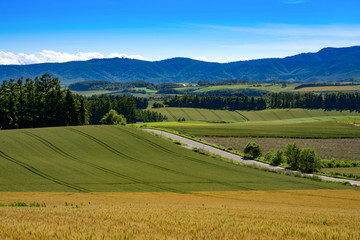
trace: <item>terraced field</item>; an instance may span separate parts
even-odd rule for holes
[[[349,116],[360,117],[360,112],[351,111],[339,111],[331,110],[333,111],[318,110],[296,109],[271,109],[259,111],[239,111],[217,110],[190,108],[159,108],[150,110],[155,111],[167,116],[169,121],[176,121],[180,118],[184,117],[186,121],[205,121],[209,122],[216,121],[237,122],[250,121],[266,121],[287,120],[296,119],[297,121],[302,120],[325,120],[345,118]]]
[[[301,178],[297,178],[275,174],[235,165],[181,148],[170,141],[150,134],[139,129],[119,126],[85,126],[83,127],[65,127],[0,131],[0,191],[5,192],[38,191],[63,192],[168,192],[213,191],[297,189],[346,188],[340,184],[317,182]]]

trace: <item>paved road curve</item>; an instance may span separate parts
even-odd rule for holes
[[[230,159],[250,165],[255,165],[266,168],[274,170],[279,170],[290,171],[295,173],[299,173],[298,171],[291,170],[283,168],[284,167],[274,166],[260,162],[244,158],[238,155],[230,153],[208,145],[174,134],[167,132],[159,130],[153,129],[144,129],[144,130],[165,136],[172,139],[185,143],[183,147],[191,149],[196,148],[202,149],[206,151],[211,152],[224,157]],[[331,181],[341,182],[346,181],[355,186],[360,186],[360,181],[352,180],[337,178],[330,177],[319,175],[315,175],[324,180]],[[313,176],[315,174],[307,174],[301,173],[303,175],[309,176]]]

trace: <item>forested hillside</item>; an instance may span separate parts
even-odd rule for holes
[[[328,81],[360,78],[360,47],[350,47],[348,48],[325,48],[316,53],[306,53],[284,58],[274,58],[226,63],[205,62],[186,58],[175,58],[154,62],[123,58],[103,59],[95,59],[87,61],[81,61],[61,63],[50,63],[27,65],[0,65],[0,80],[23,77],[29,77],[33,78],[47,72],[56,77],[62,80],[62,84],[66,85],[80,81],[85,81],[104,80],[114,82],[146,81],[151,82],[196,82],[200,80],[211,81],[217,81],[227,79],[242,79],[252,81],[281,80],[316,81]]]

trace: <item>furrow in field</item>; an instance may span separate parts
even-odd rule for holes
[[[245,121],[249,121],[249,119],[244,115],[240,112],[238,111],[233,111],[242,117]]]
[[[77,158],[65,152],[53,144],[49,141],[35,134],[30,132],[24,131],[24,135],[25,134],[33,138],[34,138],[52,150],[62,156],[66,158],[75,159],[77,160]]]
[[[229,170],[237,172],[239,172],[231,168],[227,168],[214,164],[212,164],[208,162],[202,161],[198,159],[194,158],[169,150],[164,147],[149,140],[141,137],[131,132],[126,130],[123,128],[115,128],[118,130],[126,133],[127,134],[132,136],[137,139],[155,147],[162,150],[167,153],[181,157],[188,160],[202,164],[214,166],[214,168],[218,169],[222,169]],[[197,178],[222,185],[235,187],[234,186],[238,187],[238,185],[234,185],[230,183],[226,182],[223,182],[203,177],[196,176],[182,172],[176,171],[177,170],[172,170],[170,171],[184,176]]]
[[[165,152],[170,153],[174,155],[178,156],[191,161],[194,162],[206,165],[210,165],[218,169],[224,169],[233,171],[237,172],[235,169],[223,167],[215,164],[209,163],[210,162],[200,160],[196,158],[190,157],[184,154],[178,153],[170,150],[158,144],[151,142],[151,141],[144,138],[140,137],[133,133],[131,133],[124,129],[116,128],[121,131],[125,131],[130,135],[134,136],[134,137],[151,145],[164,151]]]
[[[192,118],[183,108],[180,108],[180,111],[184,113],[186,117],[190,120],[195,120],[193,119]]]
[[[134,158],[118,151],[107,144],[96,138],[79,130],[71,128],[65,128],[67,129],[78,134],[83,136],[93,141],[99,145],[103,147],[109,151],[123,158],[127,159],[131,161],[136,162],[150,166],[167,172],[171,171],[175,173],[177,172],[172,170],[158,165],[146,162],[139,159]],[[158,188],[162,190],[168,191],[179,192],[183,192],[176,189],[174,189],[162,186],[155,185],[141,180],[130,177],[127,178],[131,179],[130,178],[134,181],[138,181],[140,183],[150,186]]]
[[[210,110],[218,119],[216,120],[222,120],[222,119],[216,112],[216,110]]]
[[[135,183],[139,184],[148,185],[149,187],[149,184],[145,182],[135,178],[116,172],[110,169],[105,168],[89,162],[80,159],[70,155],[57,147],[49,142],[49,141],[35,134],[27,132],[24,132],[28,135],[35,138],[48,147],[62,156],[68,159],[71,159],[79,163],[89,166],[106,173],[125,179],[125,180],[129,180]]]
[[[203,120],[207,120],[207,118],[203,115],[202,111],[198,111],[200,110],[196,108],[195,109],[199,114],[200,115],[203,117]]]
[[[235,121],[239,121],[238,120],[231,111],[226,111],[226,114],[230,117],[229,120],[232,119]]]
[[[172,117],[174,121],[177,121],[177,119],[173,113],[167,108],[165,108],[165,111]]]
[[[89,192],[89,190],[79,186],[66,182],[51,176],[43,172],[28,164],[14,158],[8,155],[1,151],[0,152],[0,157],[1,157],[24,168],[25,169],[45,179],[53,182],[57,184],[62,185],[75,190],[82,192]]]

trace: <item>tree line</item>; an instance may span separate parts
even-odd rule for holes
[[[355,110],[360,110],[360,93],[334,93],[318,94],[310,92],[307,93],[272,93],[269,98],[269,102],[268,106],[271,108],[296,108],[319,109],[321,108],[326,109]]]
[[[0,129],[29,128],[59,126],[70,126],[90,124],[99,124],[104,115],[112,109],[125,116],[127,122],[130,123],[134,121],[138,118],[145,119],[148,121],[161,121],[167,118],[160,114],[154,114],[150,111],[140,110],[148,108],[148,99],[123,96],[93,96],[88,98],[74,95],[69,89],[62,89],[58,78],[52,78],[49,74],[45,74],[40,77],[35,77],[35,80],[28,78],[26,80],[19,78],[16,82],[14,79],[3,81],[0,88]]]
[[[261,110],[266,108],[266,102],[264,98],[246,97],[248,96],[240,97],[235,97],[207,96],[203,96],[185,95],[183,96],[175,96],[171,98],[166,99],[164,102],[167,106],[172,107],[190,107],[194,108],[217,109],[240,110]]]
[[[148,103],[148,99],[144,98],[122,95],[123,96],[115,95],[99,95],[101,96],[94,95],[86,99],[87,107],[89,114],[89,124],[99,124],[104,115],[108,113],[112,109],[116,111],[117,113],[122,115],[126,118],[126,122],[129,123],[135,122],[138,118],[146,122],[156,122],[160,121],[167,120],[167,117],[161,114],[146,110]]]
[[[337,93],[317,94],[309,92],[311,93],[273,93],[258,97],[253,97],[243,96],[239,97],[235,96],[227,97],[229,96],[196,96],[190,95],[176,96],[169,98],[164,101],[165,105],[171,107],[190,107],[195,108],[216,109],[239,110],[261,110],[269,108],[295,108],[318,109],[328,109],[351,110],[360,110],[360,93]]]
[[[24,81],[22,77],[16,81],[13,79],[3,82],[0,88],[0,127],[4,129],[15,128],[48,127],[53,126],[82,125],[87,123],[87,114],[84,100],[77,100],[70,90],[61,89],[60,82],[57,78],[52,78],[49,74],[45,74],[40,77],[37,77],[33,80],[29,78]]]

